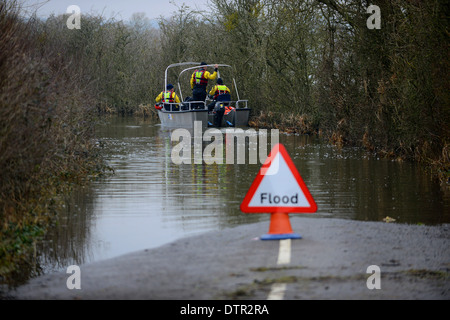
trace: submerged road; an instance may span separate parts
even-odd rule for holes
[[[256,300],[279,299],[287,300],[306,299],[450,299],[449,269],[450,265],[450,225],[430,226],[306,217],[290,217],[293,230],[301,235],[302,239],[261,241],[258,237],[268,232],[269,222],[262,222],[225,229],[179,240],[155,249],[139,251],[108,260],[80,266],[80,289],[68,290],[66,282],[71,274],[65,272],[45,275],[34,280],[10,293],[15,299],[134,299],[201,300],[234,299]],[[379,267],[379,273],[374,272],[371,266]]]

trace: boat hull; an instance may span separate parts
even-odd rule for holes
[[[158,115],[162,126],[170,128],[193,128],[195,121],[202,121],[202,127],[208,127],[208,111],[202,109],[200,110],[190,110],[174,111],[158,110]]]
[[[249,117],[251,108],[238,108],[237,110],[236,108],[235,121],[234,125],[237,127],[249,126],[248,125]]]

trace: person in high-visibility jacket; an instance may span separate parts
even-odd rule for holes
[[[174,87],[171,83],[166,86],[166,91],[162,91],[156,98],[155,101],[158,103],[162,101],[164,104],[164,108],[169,111],[171,110],[174,111],[178,111],[179,109],[179,105],[173,104],[168,104],[171,103],[177,103],[179,104],[181,102],[178,96],[174,91]]]
[[[192,92],[192,101],[205,101],[207,94],[207,88],[208,80],[212,80],[216,78],[218,69],[218,65],[216,63],[214,66],[215,68],[212,74],[206,70],[206,62],[201,62],[201,68],[195,70],[191,77],[190,82],[191,87],[193,91]]]
[[[230,96],[231,92],[229,88],[225,85],[223,84],[223,80],[220,78],[217,79],[217,84],[211,89],[208,96],[214,100],[211,104],[208,105],[208,111],[212,111],[217,101],[230,101],[231,97]]]
[[[234,108],[229,105],[231,100],[231,94],[230,90],[227,86],[223,84],[223,80],[221,78],[217,78],[217,83],[212,89],[209,93],[210,98],[215,99],[212,103],[208,105],[208,111],[214,113],[214,125],[220,128],[224,114],[227,114],[233,110]]]

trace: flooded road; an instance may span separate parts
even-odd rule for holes
[[[102,260],[139,250],[154,248],[187,236],[236,226],[271,219],[269,214],[245,214],[240,211],[239,206],[261,166],[260,161],[256,164],[174,164],[171,158],[171,151],[176,142],[171,142],[171,132],[154,123],[135,118],[111,117],[98,126],[99,141],[106,146],[108,163],[115,170],[115,174],[102,178],[74,191],[67,199],[58,225],[40,250],[40,264],[44,272],[63,269],[72,264],[80,264]],[[388,216],[396,219],[396,223],[421,224],[438,224],[450,222],[450,198],[426,172],[415,164],[376,158],[358,149],[340,149],[320,141],[315,137],[280,134],[279,140],[285,146],[317,204],[319,211],[307,217],[322,217],[369,221],[379,221]],[[301,214],[290,214],[291,219],[301,219]]]

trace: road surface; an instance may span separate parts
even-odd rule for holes
[[[301,235],[303,239],[281,240],[259,240],[260,236],[268,232],[269,222],[265,221],[207,233],[182,239],[155,249],[138,251],[112,259],[79,266],[79,272],[49,274],[33,279],[9,294],[16,299],[87,299],[218,300],[247,300],[344,299],[450,299],[449,269],[450,265],[450,225],[431,226],[378,222],[370,222],[312,217],[291,214],[290,219],[293,230]],[[71,277],[69,286],[79,283],[80,289],[68,289],[68,278],[77,274],[77,278]]]

